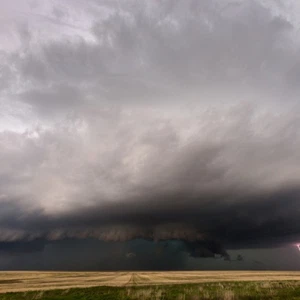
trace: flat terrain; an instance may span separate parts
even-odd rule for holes
[[[262,281],[266,282],[271,281],[300,281],[300,272],[281,272],[259,271],[206,271],[150,272],[24,272],[15,271],[11,272],[0,272],[0,293],[23,291],[63,289],[68,289],[74,287],[79,288],[97,286],[128,287],[126,288],[141,286],[166,285],[199,283],[212,282],[221,282]]]
[[[0,293],[0,300],[95,300],[188,300],[254,300],[287,299],[300,300],[300,281],[235,281],[233,282],[211,282],[192,284],[153,285],[147,286],[124,286],[120,287],[112,286],[104,286],[85,288],[78,288],[62,289],[42,291],[32,291],[4,293]]]

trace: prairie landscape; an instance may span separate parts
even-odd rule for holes
[[[300,0],[27,0],[0,0],[0,271],[0,300],[55,300],[210,299],[300,299],[300,33]]]
[[[33,272],[23,272],[14,271],[10,272],[0,272],[0,299],[6,300],[23,299],[135,299],[257,299],[281,299],[285,298],[300,299],[300,272],[243,271],[190,271],[150,272]]]
[[[0,299],[10,300],[19,299],[139,299],[273,299],[281,299],[288,296],[294,299],[300,299],[300,272],[258,271],[188,271],[146,272],[58,272],[12,271],[10,272],[0,272]]]
[[[60,272],[10,271],[12,272],[0,272],[0,293],[23,291],[41,290],[79,288],[98,286],[110,286],[114,287],[131,286],[170,285],[177,284],[192,284],[210,282],[225,282],[248,281],[300,281],[300,272],[260,271],[178,271],[152,272]]]

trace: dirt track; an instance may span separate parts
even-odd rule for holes
[[[219,281],[250,281],[273,280],[300,280],[300,272],[279,272],[257,271],[183,271],[174,272],[169,272],[0,272],[0,293],[11,291],[43,290],[50,289],[78,287],[103,286],[123,286],[146,285],[169,284],[192,283]]]

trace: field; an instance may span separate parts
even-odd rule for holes
[[[234,271],[195,271],[191,272],[0,272],[0,300],[31,299],[102,299],[185,299],[256,299],[300,299],[300,272]]]

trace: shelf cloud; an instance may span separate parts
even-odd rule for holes
[[[299,216],[300,173],[299,168],[300,127],[299,87],[300,73],[298,32],[300,7],[297,1],[198,1],[92,1],[21,1],[11,0],[10,4],[0,0],[0,45],[0,251],[15,251],[43,251],[45,245],[71,240],[86,241],[92,239],[116,243],[142,239],[159,243],[176,240],[183,243],[183,249],[193,257],[226,256],[228,249],[271,247],[296,242],[300,235]],[[138,258],[135,252],[129,251],[130,262]]]

